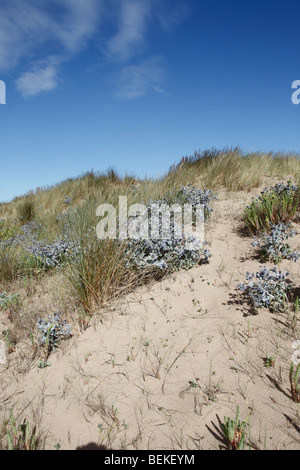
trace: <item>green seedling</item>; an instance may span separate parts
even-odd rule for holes
[[[295,363],[291,362],[290,372],[289,376],[290,382],[291,393],[293,401],[297,403],[300,403],[300,393],[299,384],[300,366],[300,362],[297,366],[296,370],[294,370]]]
[[[222,429],[226,439],[230,445],[232,450],[243,450],[245,445],[245,431],[247,424],[247,420],[241,421],[239,417],[239,406],[237,406],[237,411],[236,418],[232,420],[228,417],[224,417],[224,423],[222,423]]]
[[[5,338],[6,346],[8,354],[10,354],[15,351],[15,342],[11,340],[10,334],[10,330],[8,329],[9,330],[4,330],[3,329],[2,334]]]
[[[17,427],[16,422],[13,416],[12,409],[10,412],[10,420],[11,430],[7,430],[7,440],[8,450],[37,450],[38,440],[35,435],[36,431],[35,427],[31,432],[29,422],[25,418],[22,425]]]
[[[296,296],[294,304],[294,312],[292,322],[292,329],[296,329],[298,317],[299,309],[299,298],[300,297]]]
[[[275,363],[275,359],[274,356],[270,356],[268,353],[264,359],[264,363],[265,367],[270,368],[270,367],[274,367]]]

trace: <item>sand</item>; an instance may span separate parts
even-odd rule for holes
[[[8,366],[0,365],[0,378],[2,415],[6,415],[12,407],[17,419],[27,418],[36,425],[47,450],[59,445],[62,449],[93,448],[106,449],[157,449],[180,450],[221,449],[227,447],[220,425],[226,415],[234,418],[239,404],[241,419],[248,419],[251,431],[251,447],[259,449],[300,449],[300,429],[299,406],[290,399],[289,370],[294,341],[299,340],[300,336],[290,326],[291,322],[287,314],[274,314],[263,308],[255,316],[248,305],[240,302],[236,285],[245,279],[246,271],[257,272],[261,264],[256,256],[249,237],[240,234],[240,213],[254,194],[221,191],[205,233],[213,256],[208,264],[177,273],[162,281],[136,290],[93,317],[91,326],[83,333],[77,333],[49,358],[50,367],[38,369],[36,358],[23,374],[16,366],[22,354],[22,345],[8,356]],[[282,267],[287,268],[294,284],[300,286],[299,263],[283,262]],[[267,354],[275,357],[275,367],[265,367],[264,360]],[[293,246],[299,246],[300,235],[291,240]],[[25,345],[23,355],[28,355]]]

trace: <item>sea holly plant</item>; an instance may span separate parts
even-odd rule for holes
[[[287,239],[294,236],[299,233],[293,230],[292,230],[290,222],[285,224],[280,222],[279,224],[271,226],[271,230],[269,234],[264,234],[261,238],[257,238],[252,242],[252,246],[256,247],[261,260],[262,261],[270,261],[275,264],[279,264],[283,259],[287,259],[292,260],[296,262],[300,257],[300,254],[296,251],[292,253],[291,247],[286,242]]]
[[[204,215],[205,221],[208,220],[213,209],[210,205],[213,201],[217,199],[217,195],[214,194],[211,190],[205,189],[203,190],[195,187],[190,184],[186,186],[182,186],[176,194],[174,202],[181,204],[181,205],[186,204],[191,204],[192,206],[203,205],[204,207]]]
[[[45,268],[54,268],[63,265],[64,261],[68,258],[72,257],[77,248],[75,243],[73,241],[61,239],[62,240],[58,240],[51,244],[46,244],[40,241],[35,240],[30,244],[24,246],[24,250],[38,260],[39,260],[41,266]]]
[[[43,368],[49,365],[47,361],[51,351],[55,351],[58,346],[63,339],[68,339],[71,335],[71,329],[65,320],[61,320],[61,319],[58,313],[54,313],[53,316],[49,315],[47,320],[38,319],[39,341],[40,345],[43,346],[44,352],[44,361],[40,361],[39,368]]]
[[[232,420],[228,417],[224,417],[224,423],[222,423],[222,428],[224,435],[226,439],[230,445],[232,450],[244,450],[245,444],[245,433],[247,425],[247,420],[241,421],[239,415],[239,406],[237,406],[236,418]]]
[[[164,221],[163,214],[164,208],[172,205],[178,205],[177,210],[187,204],[192,208],[192,222],[194,222],[196,208],[203,207],[203,222],[208,219],[212,209],[209,204],[217,197],[210,191],[198,189],[190,185],[183,187],[174,194],[167,194],[164,199],[154,200],[149,200],[146,206],[148,215],[147,220],[149,220],[148,228],[148,237],[135,239],[131,238],[128,243],[126,254],[128,259],[128,266],[132,266],[137,268],[154,267],[158,268],[162,271],[173,271],[179,269],[188,269],[199,264],[207,264],[211,255],[210,251],[206,247],[207,243],[199,238],[196,233],[182,233],[182,226],[175,223],[176,213],[171,211],[169,216]],[[157,212],[157,219],[150,218],[154,207]],[[129,218],[128,225],[130,230],[131,221]],[[164,236],[167,232],[168,237]]]
[[[291,291],[291,287],[287,284],[286,280],[289,274],[287,271],[278,271],[276,266],[270,269],[266,267],[262,267],[256,274],[248,272],[246,274],[246,283],[238,284],[238,288],[250,301],[254,307],[259,309],[263,307],[268,308],[273,311],[283,311],[288,302],[288,296]]]
[[[52,268],[58,268],[63,265],[69,259],[73,258],[79,249],[77,243],[70,239],[67,233],[63,233],[63,237],[51,242],[41,241],[39,238],[45,227],[34,221],[32,221],[24,225],[20,229],[21,233],[17,233],[13,236],[3,241],[0,240],[0,246],[7,247],[18,247],[23,253],[28,260],[35,261],[35,265],[46,270]]]
[[[131,240],[128,244],[127,257],[128,255],[128,265],[138,267],[136,268],[155,267],[163,271],[173,271],[177,269],[188,269],[197,265],[198,264],[207,264],[211,255],[209,250],[203,247],[206,246],[191,235],[185,239],[157,240]]]

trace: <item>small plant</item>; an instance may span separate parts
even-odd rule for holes
[[[269,368],[273,368],[275,364],[275,360],[274,356],[272,356],[268,354],[267,354],[265,358],[264,359],[264,363],[265,367]]]
[[[8,240],[13,237],[17,235],[19,233],[20,229],[18,226],[14,225],[10,225],[7,227],[3,227],[1,223],[0,228],[0,242]]]
[[[37,367],[40,369],[44,369],[45,368],[50,367],[51,364],[48,361],[42,360],[41,359],[38,363]]]
[[[256,274],[247,272],[246,275],[246,279],[249,283],[238,284],[238,289],[249,298],[253,306],[258,309],[264,307],[271,309],[273,311],[283,311],[288,301],[288,295],[291,289],[286,280],[289,274],[288,272],[277,271],[276,267],[269,269],[266,267],[262,267]]]
[[[299,311],[299,298],[300,297],[296,296],[294,304],[294,313],[297,315]]]
[[[294,236],[298,234],[297,232],[292,230],[290,222],[286,224],[280,223],[277,225],[271,225],[271,231],[269,235],[264,235],[261,239],[257,239],[251,244],[258,249],[258,253],[260,257],[261,261],[270,261],[275,264],[279,264],[284,258],[295,261],[295,262],[300,258],[300,254],[296,251],[297,252],[292,252],[290,246],[286,243],[285,243],[288,238]]]
[[[194,381],[189,381],[188,384],[189,382],[189,387],[192,388],[197,388],[200,386]]]
[[[99,423],[97,427],[98,427],[100,433],[103,433],[101,432],[105,429],[104,428],[103,424]]]
[[[8,310],[16,306],[20,303],[20,298],[19,294],[13,294],[7,295],[6,292],[2,292],[1,294],[0,292],[0,307],[4,310]]]
[[[232,450],[243,450],[245,446],[245,431],[247,424],[247,420],[241,421],[239,417],[239,406],[237,406],[237,411],[236,418],[232,420],[228,417],[224,417],[224,423],[222,423],[222,429],[226,439],[230,445]]]
[[[292,329],[295,330],[297,326],[298,317],[299,309],[299,298],[300,297],[296,296],[294,301],[293,310],[293,315],[292,319],[291,324]]]
[[[3,329],[2,334],[5,338],[6,346],[8,354],[10,354],[15,351],[15,341],[11,339],[10,332],[9,328],[8,330],[4,330]]]
[[[281,222],[286,223],[294,219],[298,212],[300,207],[300,194],[299,187],[288,181],[286,185],[282,183],[277,184],[273,187],[264,189],[258,198],[253,198],[251,204],[247,206],[243,214],[243,220],[250,235],[251,234],[258,234],[265,231],[268,232],[273,224],[278,224]]]
[[[38,348],[38,345],[36,344],[34,336],[32,332],[30,334],[30,340],[32,348],[33,358],[37,352]]]
[[[290,385],[292,398],[294,402],[299,403],[300,403],[300,391],[299,384],[300,366],[300,362],[297,366],[296,370],[294,370],[294,366],[295,366],[293,362],[291,362],[289,378],[290,380]]]
[[[79,325],[81,332],[83,332],[87,330],[87,329],[90,325],[90,323],[92,315],[88,312],[87,313],[84,309],[80,309],[79,313],[79,317],[78,322],[79,320]]]
[[[67,206],[71,205],[73,201],[72,202],[72,197],[66,196],[63,202],[66,206]]]
[[[31,431],[29,422],[25,418],[22,425],[17,426],[16,422],[13,416],[12,409],[10,412],[10,422],[11,430],[7,430],[7,444],[8,450],[37,450],[38,442],[36,435],[36,430],[35,426]]]
[[[65,320],[61,320],[59,314],[55,313],[53,316],[49,315],[47,320],[38,320],[39,339],[39,343],[43,346],[44,350],[44,361],[39,364],[39,367],[46,366],[48,365],[47,360],[52,350],[56,351],[55,350],[61,341],[71,336],[71,331],[70,327]]]

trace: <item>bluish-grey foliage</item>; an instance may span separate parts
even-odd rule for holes
[[[18,304],[20,298],[19,294],[8,294],[5,292],[1,292],[0,295],[0,307],[4,309],[6,309],[12,305]]]
[[[286,184],[282,182],[276,184],[270,188],[264,188],[262,192],[261,191],[261,196],[258,197],[259,200],[263,200],[263,196],[267,194],[273,193],[278,196],[289,195],[291,195],[299,190],[298,186],[293,184],[291,180],[289,180]]]
[[[278,183],[273,186],[269,188],[266,187],[263,189],[258,197],[252,197],[252,203],[260,204],[264,205],[266,200],[266,197],[273,196],[277,196],[280,198],[286,196],[292,196],[299,191],[299,187],[298,186],[293,184],[291,180],[289,180],[286,184],[282,182]],[[247,208],[250,209],[252,205],[248,205]]]
[[[63,264],[64,260],[73,256],[76,251],[76,243],[72,241],[62,239],[50,244],[45,244],[43,242],[36,240],[29,245],[24,245],[24,250],[39,260],[44,267],[48,268],[53,267],[57,267]]]
[[[137,267],[155,266],[160,268],[162,270],[171,270],[183,268],[188,269],[198,264],[208,263],[211,255],[209,250],[204,248],[204,245],[194,237],[190,236],[185,239],[155,240],[130,240],[128,246],[128,250],[127,252],[129,259],[128,263]]]
[[[182,186],[176,195],[175,200],[178,204],[183,204],[187,203],[193,206],[202,205],[204,206],[204,216],[206,221],[209,217],[212,210],[214,209],[210,206],[211,202],[217,199],[217,196],[210,190],[205,189],[203,190],[195,187],[190,184],[186,186]]]
[[[17,234],[1,243],[2,245],[11,246],[20,246],[24,252],[34,257],[39,261],[39,265],[47,268],[54,267],[58,267],[63,264],[66,259],[74,255],[77,249],[77,244],[66,236],[63,238],[59,239],[52,243],[47,243],[44,241],[39,240],[38,235],[43,229],[42,225],[34,221],[20,227],[23,233]]]
[[[275,267],[269,269],[266,267],[262,267],[256,274],[248,272],[246,274],[246,283],[239,284],[237,288],[245,294],[256,308],[260,308],[264,307],[281,311],[288,300],[288,296],[290,288],[286,281],[289,274],[287,271],[282,272]]]
[[[50,314],[46,320],[40,319],[38,321],[38,339],[41,346],[47,346],[49,352],[55,349],[62,340],[71,337],[71,328],[66,320],[61,320],[60,316],[57,312],[52,315],[52,317]]]
[[[152,266],[157,267],[164,271],[171,271],[183,268],[188,269],[198,264],[208,263],[211,255],[210,251],[205,248],[207,242],[201,242],[197,237],[192,234],[186,234],[182,233],[174,222],[174,213],[171,212],[170,220],[167,220],[167,227],[163,226],[162,213],[161,211],[165,205],[169,206],[176,204],[182,208],[186,204],[190,204],[193,210],[199,205],[202,205],[204,209],[204,220],[207,220],[212,210],[209,204],[217,197],[211,191],[198,189],[190,185],[183,187],[177,192],[175,198],[173,194],[171,198],[167,197],[159,200],[150,200],[147,205],[149,226],[148,239],[131,239],[128,243],[128,248],[127,253],[129,265],[141,268]],[[158,209],[159,215],[158,223],[155,227],[151,216],[151,211],[155,205]],[[164,230],[170,233],[168,238],[163,236]]]
[[[287,259],[292,260],[296,262],[300,257],[300,254],[296,251],[292,253],[291,248],[287,243],[285,243],[287,239],[294,236],[299,233],[291,229],[291,223],[279,223],[279,224],[271,226],[270,234],[266,235],[263,235],[261,239],[256,238],[252,245],[257,248],[262,261],[269,260],[276,264],[280,263],[282,259]]]
[[[0,242],[0,245],[5,246],[22,246],[25,242],[31,243],[35,238],[36,240],[38,232],[42,229],[42,226],[34,221],[33,221],[26,224],[21,227],[21,229],[22,233],[18,233],[9,238],[5,240]]]
[[[177,227],[174,223],[174,214],[171,213],[170,223],[171,237],[164,237],[162,233],[162,226],[155,227],[150,223],[148,236],[144,239],[128,239],[127,256],[126,260],[128,267],[132,266],[141,268],[147,266],[153,266],[165,271],[183,268],[189,268],[201,263],[207,263],[211,255],[205,243],[201,243],[192,233],[185,235],[177,232]],[[35,221],[33,221],[23,226],[21,234],[17,234],[1,243],[11,246],[20,247],[25,254],[29,255],[38,261],[39,266],[46,268],[53,268],[62,266],[65,261],[82,255],[82,240],[77,239],[72,228],[77,216],[76,208],[57,217],[62,227],[62,234],[60,238],[51,243],[41,238],[41,234],[46,229]],[[160,208],[164,205],[171,206],[175,204],[183,208],[186,203],[193,208],[192,221],[195,222],[196,207],[200,205],[204,208],[203,214],[204,220],[208,219],[212,210],[210,203],[217,198],[211,191],[199,189],[188,184],[186,187],[182,186],[179,191],[173,191],[164,198],[157,200],[151,200],[146,204],[150,219],[151,208],[154,204]],[[84,248],[89,249],[89,241],[96,241],[96,232],[92,228],[87,228],[84,238]],[[72,199],[66,195],[64,202],[67,206],[72,203]],[[129,218],[128,227],[133,222]],[[158,222],[161,223],[161,214]]]
[[[64,204],[68,206],[69,205],[71,205],[73,201],[72,198],[73,197],[66,196],[63,202],[64,202]]]

